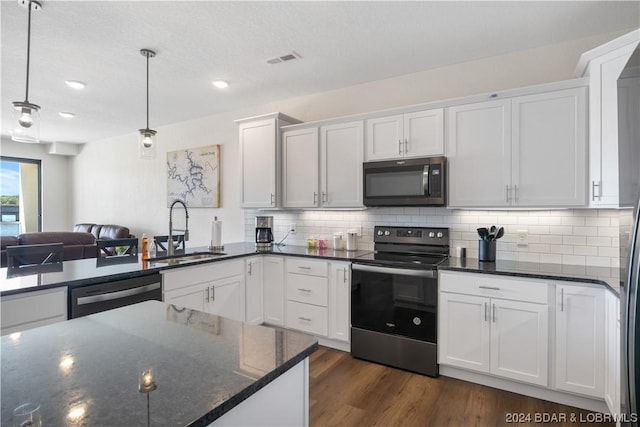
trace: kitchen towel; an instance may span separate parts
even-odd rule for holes
[[[218,220],[217,215],[212,222],[211,243],[210,247],[213,249],[217,249],[222,248],[222,223]]]

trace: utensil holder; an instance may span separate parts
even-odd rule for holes
[[[496,256],[496,240],[487,241],[483,240],[479,240],[479,253],[478,257],[479,261],[488,262],[495,262]]]

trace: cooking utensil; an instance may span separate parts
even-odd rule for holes
[[[487,228],[483,227],[477,229],[478,234],[482,240],[487,240],[489,232]]]
[[[501,226],[498,230],[497,234],[495,238],[496,240],[502,237],[503,237],[504,233],[504,228],[502,227]]]

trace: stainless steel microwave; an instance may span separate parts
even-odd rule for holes
[[[446,198],[446,158],[442,156],[389,161],[369,162],[363,163],[363,202],[365,206],[445,206]]]

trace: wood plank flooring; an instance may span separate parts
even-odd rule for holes
[[[401,426],[405,427],[422,426],[492,426],[517,425],[507,421],[507,414],[516,413],[531,414],[532,424],[536,413],[554,415],[566,414],[568,422],[552,423],[546,425],[578,425],[569,421],[569,416],[574,413],[579,419],[587,419],[589,412],[583,410],[441,376],[436,379],[352,358],[349,353],[323,347],[310,356],[310,427],[351,426]]]

